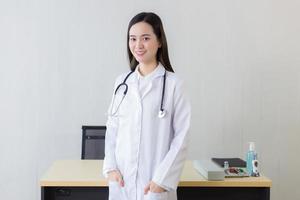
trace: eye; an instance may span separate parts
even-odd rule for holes
[[[143,40],[146,41],[150,40],[150,37],[144,37]]]
[[[136,41],[136,38],[131,37],[130,40],[131,41],[133,42]]]

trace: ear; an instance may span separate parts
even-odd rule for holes
[[[162,46],[161,42],[159,40],[158,42],[158,48],[161,48]]]

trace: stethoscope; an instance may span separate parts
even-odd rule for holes
[[[129,72],[121,84],[118,85],[114,92],[114,95],[111,107],[110,115],[112,116],[116,116],[116,114],[118,111],[120,106],[126,95],[128,90],[128,86],[126,82],[128,78],[134,71]],[[165,91],[166,73],[166,69],[163,78],[163,85],[161,101],[160,109],[158,113],[158,117],[161,118],[163,118],[166,114],[166,112],[163,107],[163,104],[165,92]],[[114,106],[115,101],[115,97],[119,89],[124,86],[125,88],[122,98],[115,111],[112,110]]]

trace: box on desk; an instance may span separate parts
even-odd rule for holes
[[[208,180],[224,180],[225,176],[225,174],[224,169],[220,167],[211,161],[209,160],[194,160],[193,164],[195,169],[203,176]]]

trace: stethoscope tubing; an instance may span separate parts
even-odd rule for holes
[[[125,86],[125,90],[124,90],[123,94],[126,95],[128,90],[128,84],[127,86],[126,82],[129,77],[134,71],[131,71],[131,72],[127,74],[127,75],[121,84],[119,84],[114,93],[115,96],[117,92],[120,87],[124,85]]]
[[[119,108],[128,92],[128,86],[126,82],[129,77],[134,71],[129,72],[121,84],[119,84],[115,90],[113,99],[111,107],[111,116],[113,116],[118,112]],[[160,108],[158,116],[159,118],[163,118],[165,115],[165,111],[163,107],[165,93],[166,77],[166,69],[163,78],[163,83],[162,94]],[[114,105],[115,99],[115,97],[120,87],[123,87],[121,86],[125,86],[125,89],[123,93],[123,96],[120,102],[115,111],[114,113],[112,110]]]
[[[161,102],[160,111],[163,112],[164,111],[163,106],[163,104],[165,92],[166,77],[166,69],[165,71],[163,81],[163,86],[162,93]]]

